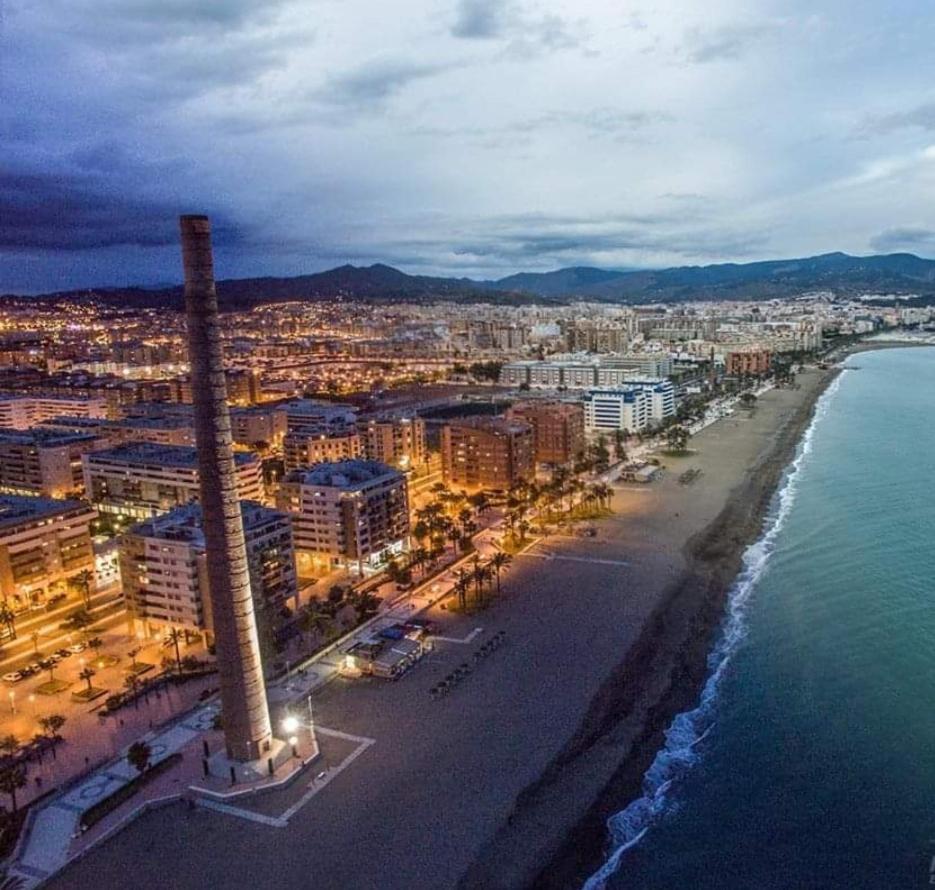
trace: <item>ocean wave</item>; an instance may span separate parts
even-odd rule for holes
[[[677,804],[673,791],[675,783],[701,759],[700,743],[714,730],[717,697],[723,676],[747,633],[748,604],[774,550],[776,538],[783,527],[794,503],[802,470],[812,449],[815,431],[848,369],[844,369],[817,401],[814,415],[798,446],[796,456],[786,473],[765,521],[763,534],[743,554],[743,567],[729,594],[727,612],[719,639],[708,658],[708,676],[695,709],[677,714],[665,734],[666,741],[643,778],[643,794],[606,822],[613,850],[600,869],[585,882],[583,890],[604,890],[607,881],[617,870],[625,854],[639,843],[659,820],[675,811]]]

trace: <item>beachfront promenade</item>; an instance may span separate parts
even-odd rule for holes
[[[804,374],[800,390],[766,392],[754,411],[738,411],[697,434],[691,456],[670,461],[670,470],[657,484],[617,486],[613,516],[597,522],[597,537],[552,536],[515,560],[504,581],[504,593],[483,613],[463,616],[431,606],[427,614],[440,625],[436,647],[398,682],[314,678],[313,714],[322,750],[321,760],[289,788],[233,803],[222,812],[178,803],[149,811],[49,882],[49,887],[125,887],[122,875],[132,874],[140,886],[159,885],[161,863],[174,862],[173,887],[194,889],[208,885],[306,888],[313,875],[316,887],[428,888],[516,886],[544,865],[621,763],[633,754],[641,723],[668,691],[679,643],[661,640],[639,675],[639,694],[629,701],[625,723],[607,722],[603,714],[627,683],[612,677],[690,569],[685,546],[721,514],[730,497],[751,501],[741,484],[775,447],[777,430],[790,423],[817,389],[819,374]],[[429,690],[461,664],[474,667],[446,697],[434,699]],[[689,464],[703,471],[698,483],[680,486],[678,472]],[[479,662],[473,655],[498,633],[507,642]],[[308,700],[303,690],[290,695],[298,713]]]

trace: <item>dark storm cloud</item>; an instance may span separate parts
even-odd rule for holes
[[[870,246],[875,250],[883,253],[898,252],[911,252],[922,251],[930,253],[935,249],[935,230],[922,227],[895,227],[881,232],[870,239]]]
[[[113,193],[106,183],[93,176],[51,176],[27,172],[17,173],[0,171],[0,249],[18,251],[35,249],[69,251],[125,246],[151,247],[174,244],[178,241],[177,215],[192,209],[179,202]],[[222,215],[214,224],[218,243],[237,243],[241,237]]]

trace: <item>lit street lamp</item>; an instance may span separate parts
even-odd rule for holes
[[[9,693],[10,707],[12,715],[16,713],[15,702],[15,691],[11,690]]]

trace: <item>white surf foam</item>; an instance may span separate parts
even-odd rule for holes
[[[720,637],[708,659],[709,674],[696,707],[676,716],[665,734],[666,742],[645,774],[642,795],[607,821],[612,851],[600,869],[585,882],[583,890],[605,890],[607,879],[616,872],[624,855],[643,839],[654,824],[677,808],[674,792],[677,780],[700,759],[699,744],[714,730],[716,701],[722,678],[734,655],[747,633],[747,610],[750,599],[774,549],[776,539],[794,503],[802,468],[811,452],[815,429],[823,417],[846,372],[842,372],[819,398],[814,415],[799,444],[795,458],[787,472],[764,524],[764,533],[744,552],[742,569],[729,594],[727,612]]]

